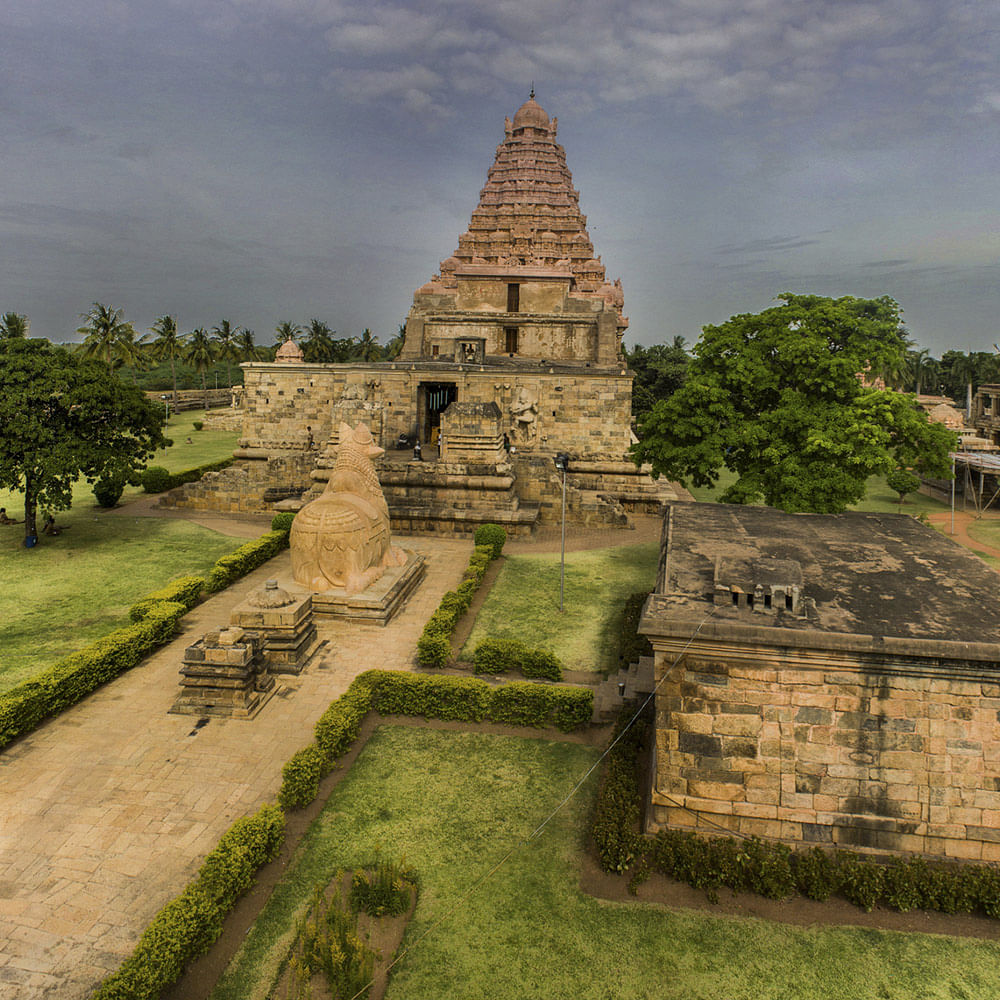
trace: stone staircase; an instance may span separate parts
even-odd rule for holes
[[[608,676],[595,690],[593,722],[598,723],[614,721],[624,701],[632,699],[640,699],[650,694],[654,688],[653,657],[644,656],[636,663],[632,663],[628,667]]]

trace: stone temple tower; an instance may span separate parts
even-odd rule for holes
[[[613,366],[621,362],[621,337],[628,324],[623,314],[622,282],[608,283],[600,257],[596,257],[562,145],[556,142],[557,124],[534,99],[535,92],[504,125],[506,129],[466,232],[459,236],[457,251],[440,264],[440,272],[417,291],[407,321],[403,359],[461,358],[462,354],[483,356],[487,363],[494,358],[543,359]]]

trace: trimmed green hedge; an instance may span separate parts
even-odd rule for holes
[[[206,582],[202,576],[188,575],[172,581],[158,590],[147,595],[132,606],[129,611],[129,617],[132,622],[137,622],[145,618],[153,606],[157,603],[165,601],[183,604],[186,610],[190,610],[198,601]]]
[[[285,808],[302,808],[315,798],[320,780],[331,770],[336,759],[346,753],[356,738],[367,711],[373,710],[383,715],[405,715],[469,722],[493,721],[506,724],[542,728],[554,725],[567,733],[590,723],[593,712],[593,690],[589,688],[568,688],[518,682],[495,688],[476,678],[448,676],[431,676],[409,673],[372,670],[358,676],[345,694],[330,705],[315,727],[315,742],[297,752],[285,766],[279,800]]]
[[[234,462],[232,457],[175,473],[171,473],[162,466],[149,466],[140,474],[140,481],[145,493],[160,493],[200,479],[206,473],[220,470],[229,467]]]
[[[641,796],[637,772],[648,720],[644,717],[623,732],[636,710],[627,704],[620,715],[595,811],[592,832],[603,871],[623,873],[632,869],[630,890],[653,871],[706,890],[710,899],[716,901],[721,887],[780,900],[796,892],[822,902],[836,893],[867,912],[879,905],[905,912],[914,909],[936,910],[947,914],[981,912],[992,918],[1000,918],[1000,868],[991,865],[930,862],[921,857],[899,858],[882,863],[869,856],[841,850],[828,852],[818,847],[794,850],[783,844],[762,841],[758,838],[706,837],[693,832],[669,829],[648,837],[638,832]]]
[[[511,670],[518,670],[525,678],[539,678],[560,681],[562,677],[562,664],[550,650],[530,648],[517,639],[488,638],[478,646],[473,655],[474,668],[477,674],[496,674],[505,673]]]
[[[474,544],[478,547],[482,546],[491,548],[491,558],[495,559],[501,555],[506,539],[506,531],[501,526],[491,523],[480,525],[474,532]]]
[[[288,531],[271,531],[242,545],[233,552],[223,556],[216,562],[209,574],[205,588],[208,593],[214,593],[224,589],[236,580],[262,565],[276,555],[288,545]]]
[[[266,804],[255,815],[238,820],[221,838],[218,845],[206,858],[197,876],[182,893],[163,907],[147,928],[132,954],[113,975],[107,978],[93,995],[93,1000],[155,1000],[165,988],[175,983],[189,962],[206,951],[221,933],[223,920],[239,897],[251,886],[259,868],[276,857],[284,838],[284,815],[278,807]]]
[[[292,522],[296,516],[294,512],[279,512],[273,516],[270,527],[272,531],[284,531],[287,535],[290,531]]]
[[[45,719],[76,703],[96,688],[138,664],[149,652],[168,641],[172,637],[177,621],[188,609],[180,602],[162,601],[150,606],[143,619],[127,627],[117,630],[59,661],[46,671],[0,696],[0,749],[17,737],[34,729]]]
[[[475,593],[481,583],[492,557],[490,547],[476,544],[463,577],[463,581],[456,590],[445,592],[438,607],[427,622],[417,643],[417,659],[422,667],[444,668],[451,658],[451,639],[458,622],[471,605]]]

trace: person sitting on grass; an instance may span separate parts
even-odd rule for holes
[[[57,526],[54,521],[54,517],[50,512],[45,521],[42,530],[42,534],[53,536],[58,536],[67,528]]]
[[[14,525],[20,523],[16,520],[11,518],[7,515],[5,507],[0,507],[0,525]]]

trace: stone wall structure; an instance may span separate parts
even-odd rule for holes
[[[365,422],[387,454],[378,467],[395,530],[471,530],[482,521],[498,521],[517,533],[551,517],[562,489],[551,458],[560,451],[570,454],[571,519],[617,524],[627,508],[655,510],[678,493],[669,483],[655,483],[630,462],[632,377],[624,362],[620,342],[627,325],[621,281],[609,282],[590,239],[562,147],[555,140],[557,123],[530,96],[506,128],[467,232],[459,237],[457,250],[415,294],[407,319],[403,349],[397,361],[368,364],[307,364],[291,343],[270,363],[244,363],[243,429],[236,455],[240,465],[174,494],[168,502],[243,511],[268,509],[277,502],[294,500],[327,476],[339,422]],[[461,443],[448,440],[448,423],[488,405],[496,408],[496,420],[464,423]],[[413,457],[392,450],[399,439],[418,440],[426,449],[420,469],[407,468]],[[505,451],[496,453],[497,430]]]
[[[1000,862],[1000,611],[995,574],[963,549],[906,515],[792,515],[764,508],[675,503],[666,514],[660,580],[644,611],[641,628],[654,645],[657,713],[655,759],[647,820],[650,830],[669,826],[731,831],[790,842]]]

